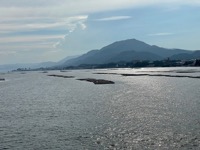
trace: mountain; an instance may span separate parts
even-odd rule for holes
[[[93,50],[74,59],[67,61],[62,65],[67,66],[77,66],[81,64],[103,64],[113,62],[125,61],[142,60],[159,60],[169,58],[180,54],[184,54],[189,55],[193,53],[192,51],[179,49],[168,49],[160,47],[154,45],[150,45],[138,40],[134,39],[127,39],[129,40],[118,41],[104,47],[99,50]]]
[[[10,64],[0,65],[0,71],[4,72],[9,71],[15,70],[19,68],[25,68],[30,69],[28,68],[32,69],[41,68],[45,68],[53,66],[58,63],[54,62],[43,62],[41,63],[29,63],[25,64],[27,63],[21,64],[23,63],[19,64]]]
[[[68,56],[57,62],[56,65],[60,65],[69,60],[72,59],[79,57],[81,55],[76,55],[74,56]]]
[[[124,40],[115,42],[102,48],[99,50],[92,50],[80,56],[70,56],[63,59],[57,62],[46,62],[31,64],[16,64],[4,65],[0,65],[0,71],[6,71],[15,70],[18,68],[29,68],[33,69],[40,68],[61,68],[69,66],[78,66],[82,64],[103,64],[120,62],[121,61],[128,62],[136,60],[150,60],[152,61],[157,60],[161,60],[169,58],[172,60],[182,60],[199,59],[200,57],[200,50],[194,51],[185,50],[181,49],[168,49],[164,48],[154,45],[150,45],[141,41],[134,39],[127,39],[129,40]]]
[[[162,60],[162,57],[159,56],[155,54],[147,52],[142,52],[128,51],[124,51],[126,52],[122,52],[118,54],[109,61],[112,62],[117,62],[122,61],[129,62],[135,60]]]
[[[200,57],[200,51],[194,51],[194,52],[190,54],[186,53],[182,53],[171,56],[170,59],[175,60],[184,60],[199,59]]]
[[[21,67],[22,68],[27,68],[28,66],[24,64],[3,64],[5,65],[0,65],[0,72],[5,72],[9,71],[14,70]]]
[[[62,64],[64,65],[61,66],[72,65],[74,66],[82,64],[82,62],[89,64],[94,62],[95,60],[92,58],[100,51],[98,50],[92,50],[88,52],[89,53],[84,54],[79,57],[72,59],[69,60]]]
[[[66,57],[63,59],[57,62],[50,62],[52,61],[37,63],[29,63],[25,64],[27,63],[21,64],[23,63],[19,64],[10,64],[0,65],[0,72],[5,72],[15,70],[19,68],[35,69],[40,68],[47,68],[56,66],[60,66],[65,62],[71,59],[73,59],[77,57],[80,57],[78,56],[70,56]]]

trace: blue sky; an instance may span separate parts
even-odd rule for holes
[[[99,49],[102,47],[115,41],[134,38],[145,42],[149,44],[169,48],[180,48],[192,50],[200,50],[200,1],[198,0],[113,0],[108,1],[106,0],[51,0],[36,0],[32,1],[28,0],[0,0],[0,64],[21,63],[29,63],[49,61],[57,61],[67,56],[81,54],[93,49]]]

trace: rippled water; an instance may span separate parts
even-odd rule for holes
[[[131,73],[168,74],[177,74],[193,76],[200,76],[200,68],[148,68],[146,69],[122,69],[88,70],[77,70],[65,72],[53,71],[48,73],[34,72],[28,72],[24,74],[18,72],[14,73],[0,74],[0,78],[5,78],[6,80],[0,83],[0,149],[23,150],[50,149],[55,150],[62,149],[77,150],[114,149],[200,149],[200,79],[171,77],[147,76],[138,76],[128,77],[117,75],[121,73]],[[95,85],[92,83],[75,80],[81,78],[89,78],[94,78],[112,80],[116,84],[108,85]],[[48,74],[58,74],[74,76],[76,78],[67,78],[49,77]],[[93,74],[95,73],[118,73],[116,74]]]

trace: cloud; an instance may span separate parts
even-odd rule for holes
[[[25,19],[5,19],[0,21],[0,33],[2,33],[2,35],[0,35],[0,45],[1,43],[0,49],[1,53],[4,50],[11,51],[15,50],[19,52],[20,51],[37,51],[38,49],[49,50],[57,48],[57,46],[67,35],[71,33],[78,28],[85,30],[87,27],[85,23],[86,19],[87,21],[88,16],[84,15],[78,15],[80,16],[75,16],[64,18],[46,18],[42,19],[41,17],[37,17],[32,19],[28,17]],[[52,33],[54,34],[43,35],[41,31],[43,30],[47,30],[51,33],[52,30],[57,30],[60,29],[64,32],[60,34]],[[21,34],[20,32],[26,33],[24,34],[26,35]],[[24,20],[28,20],[27,22]],[[46,43],[48,44],[43,44]]]
[[[78,19],[80,20],[73,22],[72,21],[69,25],[68,23],[68,28],[69,32],[63,37],[65,38],[63,38],[57,42],[52,46],[55,48],[59,48],[63,47],[63,46],[66,41],[68,36],[74,32],[76,30],[85,30],[87,27],[85,23],[87,21],[88,17],[89,16],[79,16]]]
[[[83,21],[87,19],[88,16],[83,16],[83,15],[81,16],[76,16],[64,18],[54,19],[56,18],[26,18],[26,22],[24,19],[17,19],[11,20],[5,19],[0,21],[0,32],[6,32],[23,31],[32,31],[34,30],[45,29],[60,28],[70,30],[72,29],[74,25],[78,23],[82,25],[83,28],[87,27],[83,24]]]
[[[133,18],[130,16],[113,16],[111,17],[104,18],[96,19],[96,21],[110,21],[123,20]]]
[[[17,43],[24,42],[22,43],[29,42],[42,42],[50,40],[58,40],[64,38],[64,35],[55,35],[51,36],[45,35],[47,36],[41,35],[43,36],[39,35],[33,36],[33,35],[31,36],[19,36],[15,37],[17,36],[5,37],[0,37],[0,42],[1,44],[6,43]]]
[[[15,50],[19,50],[21,45],[21,49],[25,50],[38,51],[38,49],[57,49],[61,48],[66,49],[68,43],[72,46],[68,47],[71,51],[75,49],[81,49],[86,45],[84,41],[80,46],[77,44],[83,40],[87,41],[85,31],[89,31],[89,25],[94,24],[99,22],[89,22],[89,16],[95,13],[99,13],[112,12],[119,10],[127,9],[131,8],[131,9],[150,6],[159,6],[169,8],[169,10],[174,10],[174,8],[180,8],[179,6],[185,5],[189,5],[200,6],[200,1],[198,0],[139,0],[71,0],[36,0],[32,1],[22,0],[0,0],[0,52],[2,52],[2,49],[6,49],[7,53],[12,52]],[[131,19],[130,15],[126,13],[127,16],[118,16],[114,15],[109,17],[96,19],[96,21],[113,21],[127,19]],[[172,35],[172,33],[157,33],[153,34],[148,35],[150,36],[163,36]],[[97,26],[91,30],[95,30],[97,34],[88,33],[95,37],[100,30],[97,31]],[[41,43],[47,43],[50,45],[47,46]],[[91,36],[90,39],[94,39]],[[100,39],[98,43],[101,43]],[[88,43],[91,45],[94,43]],[[92,23],[88,25],[87,23]],[[105,31],[102,29],[103,33]],[[30,45],[32,44],[32,49]],[[79,38],[79,41],[76,39]]]
[[[88,16],[86,15],[82,15],[84,16],[70,17],[69,21],[70,20],[71,21],[67,24],[67,28],[71,34],[77,27],[82,27],[80,28],[84,30],[85,28],[86,30],[86,26],[87,27],[85,23],[88,18]]]
[[[101,0],[102,1],[96,0],[58,0],[60,1],[52,0],[36,0],[27,2],[27,0],[20,0],[16,1],[10,0],[1,0],[0,3],[0,17],[29,17],[27,16],[36,17],[40,16],[43,17],[62,17],[78,15],[83,14],[88,14],[96,12],[100,12],[112,10],[117,10],[127,8],[131,8],[144,6],[155,5],[160,5],[164,6],[168,5],[170,7],[174,7],[174,5],[199,5],[200,1],[198,0],[189,0],[191,1],[185,0],[138,0]]]
[[[47,36],[41,35],[36,35],[34,36],[18,36],[4,37],[0,37],[0,54],[5,55],[10,55],[16,53],[16,54],[24,52],[29,52],[33,53],[37,52],[41,53],[43,51],[51,51],[56,49],[53,46],[54,42],[64,38],[64,35],[57,35],[51,36],[45,35]]]
[[[166,32],[160,32],[162,33],[158,33],[148,34],[148,36],[165,36],[174,35],[174,33]]]
[[[86,25],[84,24],[75,24],[73,28],[72,27],[72,31],[71,29],[70,32],[64,36],[65,37],[61,39],[54,44],[53,45],[54,48],[59,48],[57,49],[63,48],[63,45],[66,45],[66,41],[68,44],[67,40],[68,42],[68,37],[72,34],[73,34],[74,31],[85,30],[86,29]]]
[[[0,51],[0,55],[5,55],[3,56],[8,55],[12,55],[16,54],[16,51]]]

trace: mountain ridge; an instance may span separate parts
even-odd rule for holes
[[[158,60],[170,58],[176,58],[180,54],[190,55],[193,56],[192,54],[194,51],[187,50],[181,49],[170,49],[161,47],[154,45],[150,45],[144,42],[134,39],[129,39],[125,40],[117,41],[101,48],[101,49],[93,51],[93,50],[86,53],[77,58],[67,61],[62,65],[67,66],[77,66],[83,64],[101,64],[115,62],[124,61],[143,60]],[[130,58],[132,55],[132,60]]]
[[[147,60],[152,61],[168,59],[175,60],[183,60],[200,59],[200,50],[193,51],[191,50],[177,49],[173,49],[165,48],[154,45],[150,45],[142,41],[141,41],[134,39],[129,39],[125,40],[117,41],[105,46],[100,49],[96,49],[89,51],[88,52],[78,56],[69,56],[57,62],[47,62],[28,64],[14,64],[0,65],[0,71],[5,71],[14,70],[18,68],[29,68],[33,69],[38,68],[63,68],[71,66],[88,65],[97,64],[101,64],[114,63],[121,62],[142,61]]]

